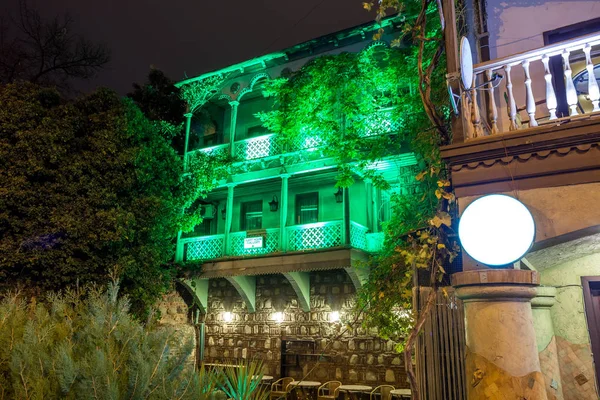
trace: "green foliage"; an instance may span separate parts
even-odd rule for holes
[[[226,395],[227,399],[240,400],[266,400],[269,396],[268,387],[262,384],[262,363],[259,361],[249,361],[245,363],[237,366],[228,366],[221,370],[217,387]]]
[[[196,372],[189,360],[193,346],[192,342],[182,342],[173,331],[167,328],[145,327],[129,315],[129,299],[117,296],[119,286],[109,283],[107,291],[102,292],[92,288],[85,293],[81,291],[67,291],[63,294],[50,295],[44,302],[38,302],[34,299],[27,301],[18,294],[7,294],[0,300],[0,399],[171,399],[207,399],[214,390],[216,382],[216,376],[203,370]]]
[[[274,80],[267,87],[267,94],[275,97],[277,110],[258,114],[266,127],[279,134],[283,141],[293,143],[308,134],[320,137],[323,151],[337,161],[339,172],[337,185],[345,188],[354,182],[355,176],[371,179],[376,186],[390,190],[393,218],[384,226],[385,240],[384,250],[371,259],[369,281],[359,294],[358,308],[370,307],[363,322],[368,327],[378,327],[381,335],[400,341],[408,335],[414,323],[411,310],[413,277],[418,268],[433,270],[435,281],[443,274],[443,264],[455,257],[456,249],[449,239],[451,228],[450,209],[454,199],[449,189],[439,151],[440,146],[447,143],[449,113],[445,80],[445,66],[439,54],[442,35],[435,2],[411,0],[405,2],[386,0],[378,5],[377,20],[381,19],[389,7],[404,13],[407,17],[402,36],[392,41],[393,48],[407,42],[415,45],[389,49],[376,46],[357,54],[345,53],[320,57],[307,64],[290,78]],[[406,196],[398,185],[390,185],[370,165],[391,155],[409,151],[415,154],[419,173],[415,178],[416,192]],[[393,136],[378,128],[384,126],[380,115],[384,109],[399,130]],[[374,4],[365,2],[364,7],[369,10]],[[380,39],[383,32],[378,32],[373,39]],[[369,129],[376,134],[364,135]],[[415,18],[421,8],[424,13]]]
[[[110,275],[121,277],[123,291],[129,295],[136,313],[141,314],[168,286],[175,271],[170,262],[174,253],[174,240],[178,231],[191,229],[202,219],[192,204],[216,182],[218,171],[213,169],[182,175],[182,161],[170,144],[175,131],[167,124],[158,124],[150,122],[129,99],[121,99],[112,91],[102,90],[73,102],[64,102],[56,92],[25,83],[0,86],[0,192],[0,281],[7,285],[21,284],[27,287],[55,290],[68,285],[93,281],[105,283]]]

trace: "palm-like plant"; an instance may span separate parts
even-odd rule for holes
[[[221,370],[220,375],[217,385],[220,390],[224,392],[228,399],[241,400],[266,400],[269,394],[267,386],[260,384],[263,376],[262,367],[262,362],[258,361],[248,361],[235,366],[228,366]]]

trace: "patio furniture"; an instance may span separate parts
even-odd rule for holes
[[[279,379],[271,384],[271,390],[269,398],[272,400],[279,399],[286,399],[288,391],[287,390],[290,383],[294,381],[294,378],[289,377],[285,377]]]
[[[317,393],[317,400],[333,400],[337,399],[339,392],[339,387],[342,385],[340,381],[329,381],[319,386]]]
[[[409,399],[413,396],[412,395],[411,389],[395,389],[390,391],[390,393],[392,397],[397,397],[402,399],[406,398]]]
[[[358,398],[360,393],[371,393],[369,392],[373,389],[371,386],[363,385],[342,385],[339,387],[339,391],[345,393],[345,397],[348,398],[354,399]]]
[[[297,390],[295,393],[297,399],[312,399],[315,397],[310,394],[321,386],[321,382],[315,381],[293,381],[287,386]]]
[[[380,395],[380,399],[383,400],[392,400],[391,391],[395,390],[395,387],[390,385],[381,385],[376,387],[370,392],[370,400],[375,400],[378,393]]]

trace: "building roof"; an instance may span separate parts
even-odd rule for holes
[[[235,64],[216,70],[207,72],[195,77],[186,79],[176,83],[175,86],[178,87],[197,81],[201,81],[212,76],[228,74],[234,72],[238,72],[242,74],[247,70],[253,67],[265,68],[269,65],[283,64],[291,60],[297,59],[305,57],[309,54],[317,54],[342,46],[346,46],[366,39],[367,35],[371,35],[375,31],[381,29],[392,31],[396,30],[405,19],[397,14],[384,19],[379,23],[373,22],[369,22],[306,41],[280,51],[270,53],[263,55]]]

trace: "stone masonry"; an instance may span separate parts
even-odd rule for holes
[[[205,317],[206,328],[205,363],[228,363],[243,359],[258,359],[263,360],[265,374],[281,377],[281,341],[303,340],[289,345],[288,349],[302,355],[287,356],[286,375],[300,379],[322,359],[306,379],[320,381],[339,380],[345,383],[363,383],[374,387],[380,384],[391,384],[398,388],[408,387],[402,357],[395,351],[396,343],[378,338],[376,329],[365,329],[358,323],[348,328],[346,323],[355,319],[351,312],[355,303],[355,289],[345,271],[311,272],[311,312],[304,312],[300,307],[295,293],[289,282],[281,275],[258,276],[256,280],[256,313],[248,313],[245,305],[236,291],[225,279],[211,279],[209,289],[209,309]],[[333,323],[329,320],[331,311],[339,311],[343,323]],[[224,311],[232,312],[234,319],[228,323],[222,320]],[[273,319],[276,312],[284,312],[284,321],[280,324]]]

